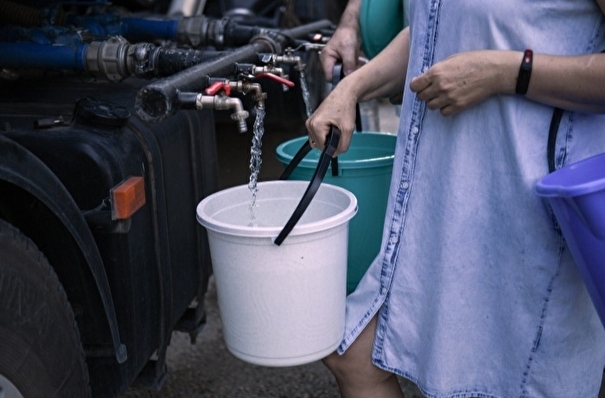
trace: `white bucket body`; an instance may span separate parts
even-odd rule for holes
[[[227,347],[236,357],[251,363],[268,366],[291,366],[304,364],[323,358],[335,349],[343,338],[345,309],[348,231],[348,222],[357,212],[357,201],[353,194],[342,188],[323,183],[302,218],[279,247],[273,242],[291,215],[307,187],[308,181],[272,181],[259,183],[253,222],[249,206],[252,196],[247,186],[239,186],[215,193],[201,201],[197,209],[197,220],[207,228],[224,337]]]

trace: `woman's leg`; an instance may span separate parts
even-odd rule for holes
[[[371,361],[371,354],[376,328],[376,315],[354,342],[341,357],[335,352],[322,360],[335,376],[342,396],[346,398],[365,398],[370,397],[393,398],[404,398],[396,376],[373,365]]]

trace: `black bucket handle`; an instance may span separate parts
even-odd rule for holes
[[[320,156],[317,167],[303,196],[293,213],[273,243],[279,246],[289,234],[300,219],[313,199],[323,180],[330,164],[332,164],[334,174],[334,165],[336,162],[336,173],[338,173],[336,160],[333,156],[338,146],[340,138],[340,132],[336,127],[332,126],[329,133],[326,138],[326,144]],[[280,178],[280,180],[287,179],[291,173],[311,149],[308,139],[303,146],[294,157]]]
[[[290,162],[282,174],[279,179],[284,180],[288,179],[291,174],[308,153],[312,150],[310,143],[306,141]],[[345,77],[342,63],[336,63],[333,69],[332,78],[332,85],[335,86]],[[357,132],[362,132],[362,123],[359,102],[356,105],[356,116],[355,123]],[[338,158],[334,157],[331,162],[332,176],[339,176]]]

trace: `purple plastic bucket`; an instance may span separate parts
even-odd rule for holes
[[[578,266],[589,294],[604,326],[605,326],[605,154],[600,154],[562,168],[548,175],[537,183],[536,192],[539,196],[547,198],[560,225],[563,234],[573,257]]]

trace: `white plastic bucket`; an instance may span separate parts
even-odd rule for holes
[[[335,349],[343,338],[345,309],[348,231],[348,222],[357,212],[357,201],[354,195],[345,189],[327,184],[322,184],[303,216],[281,245],[277,246],[273,242],[293,212],[308,186],[306,181],[271,181],[259,183],[253,219],[250,209],[252,195],[247,186],[243,185],[218,192],[202,200],[197,207],[197,219],[207,229],[224,337],[227,347],[233,355],[247,362],[268,366],[291,366],[304,364],[323,358]]]

